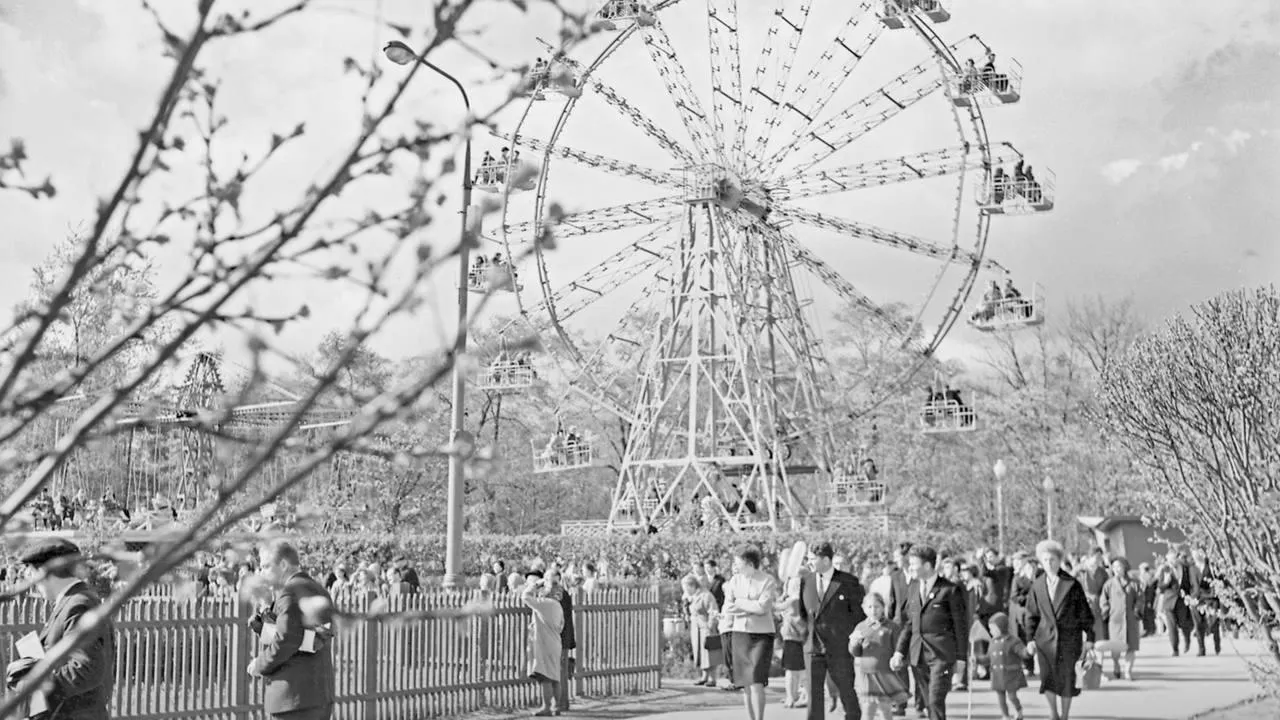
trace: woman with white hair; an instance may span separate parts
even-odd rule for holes
[[[1082,655],[1091,651],[1095,639],[1094,618],[1082,585],[1061,567],[1065,553],[1061,544],[1047,539],[1036,546],[1036,554],[1045,573],[1034,581],[1026,606],[1028,634],[1032,637],[1026,648],[1037,656],[1040,669],[1041,686],[1040,691],[1048,700],[1051,720],[1069,720],[1072,699],[1080,693],[1076,683],[1075,668]]]

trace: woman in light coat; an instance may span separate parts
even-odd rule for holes
[[[736,551],[733,561],[733,576],[724,586],[725,595],[722,614],[732,619],[732,662],[733,684],[745,687],[744,702],[750,720],[764,720],[765,692],[772,662],[775,634],[774,607],[778,594],[778,582],[761,568],[762,554],[757,548],[748,546]]]
[[[544,580],[542,571],[530,571],[526,576],[525,586],[521,596],[522,602],[532,610],[529,632],[529,660],[528,675],[539,683],[542,696],[542,707],[534,716],[550,716],[555,714],[553,707],[561,677],[561,634],[564,624],[564,617],[560,599],[556,594],[560,591]]]
[[[682,583],[685,601],[689,610],[691,643],[694,660],[702,675],[695,685],[714,686],[718,669],[723,663],[723,654],[719,629],[719,613],[714,596],[702,584],[697,578],[690,575],[683,577]]]
[[[1100,609],[1109,630],[1107,646],[1113,658],[1114,678],[1132,680],[1132,672],[1141,637],[1141,621],[1140,614],[1143,598],[1143,591],[1138,581],[1130,577],[1130,564],[1125,557],[1115,557],[1111,563],[1112,576],[1105,583],[1099,597]],[[1120,663],[1120,657],[1122,653],[1126,662],[1122,673]]]

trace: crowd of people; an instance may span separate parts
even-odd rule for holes
[[[1080,661],[1096,675],[1109,658],[1113,681],[1134,681],[1136,653],[1143,638],[1167,632],[1173,654],[1188,653],[1195,636],[1198,655],[1206,655],[1206,639],[1212,639],[1214,653],[1221,652],[1221,611],[1214,594],[1214,573],[1203,553],[1173,549],[1159,565],[1142,562],[1135,570],[1127,559],[1095,549],[1074,562],[1057,542],[1044,541],[1032,552],[1017,552],[1006,561],[993,549],[979,549],[971,555],[940,555],[931,548],[903,543],[889,556],[864,564],[860,578],[831,544],[817,545],[794,572],[780,571],[752,547],[737,551],[727,577],[714,559],[696,560],[682,580],[683,605],[691,630],[693,660],[702,672],[695,684],[745,692],[749,719],[763,718],[764,689],[772,662],[781,662],[786,707],[808,707],[813,720],[843,704],[847,719],[904,716],[912,704],[918,716],[945,720],[947,693],[980,681],[988,682],[1005,719],[1023,716],[1018,691],[1028,686],[1028,676],[1037,676],[1053,720],[1069,720],[1072,700],[1081,690]]]

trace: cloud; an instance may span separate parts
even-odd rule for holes
[[[1102,175],[1113,185],[1119,184],[1134,174],[1143,164],[1141,160],[1130,158],[1126,158],[1113,161],[1104,166],[1101,170]]]
[[[1185,167],[1191,155],[1191,151],[1187,151],[1165,156],[1159,159],[1158,164],[1161,169],[1167,172],[1181,169]]]

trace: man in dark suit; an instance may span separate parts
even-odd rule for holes
[[[330,720],[333,711],[335,692],[335,674],[331,651],[333,601],[322,585],[300,570],[300,556],[293,545],[283,540],[273,540],[259,550],[261,574],[278,591],[265,622],[260,653],[249,665],[248,674],[265,678],[264,709],[271,718],[281,720]]]
[[[719,573],[717,561],[713,559],[706,559],[703,564],[703,571],[709,585],[709,590],[716,602],[717,610],[723,605],[724,599],[724,592],[723,587],[726,581],[723,575]]]
[[[911,579],[906,573],[909,567],[908,554],[912,546],[911,542],[902,542],[894,549],[893,558],[894,570],[891,576],[892,598],[886,598],[887,617],[902,626],[902,616],[905,612],[907,597],[907,589]],[[918,713],[923,713],[925,709],[925,699],[920,684],[912,682],[910,670],[905,666],[896,671],[904,686],[911,688],[914,684],[913,695],[914,704]],[[894,716],[906,716],[906,702],[894,707]]]
[[[946,698],[952,683],[952,672],[963,676],[968,645],[968,631],[963,590],[936,573],[937,553],[925,545],[911,548],[908,558],[910,573],[915,578],[907,588],[906,607],[899,620],[903,624],[891,665],[894,669],[909,666],[925,697],[930,720],[946,720]]]
[[[865,593],[856,577],[834,568],[833,563],[835,552],[830,543],[822,543],[813,550],[813,573],[802,577],[800,599],[801,614],[808,620],[809,626],[805,644],[810,657],[810,695],[807,716],[810,720],[822,720],[825,716],[824,693],[826,677],[830,674],[843,705],[846,720],[861,720],[861,707],[854,686],[854,663],[848,647],[850,637],[855,627],[866,618],[861,606]]]
[[[110,620],[106,619],[92,632],[88,642],[70,653],[40,685],[37,691],[48,708],[49,717],[59,720],[107,720],[113,690],[116,649],[115,631]],[[79,547],[65,539],[55,538],[36,543],[21,555],[20,561],[38,573],[34,583],[52,607],[48,617],[38,636],[42,647],[47,651],[78,628],[83,616],[101,603],[100,597],[75,573],[81,559]],[[34,658],[19,658],[8,665],[6,676],[7,687],[16,689],[38,661]],[[34,716],[38,701],[33,698],[31,709]]]

